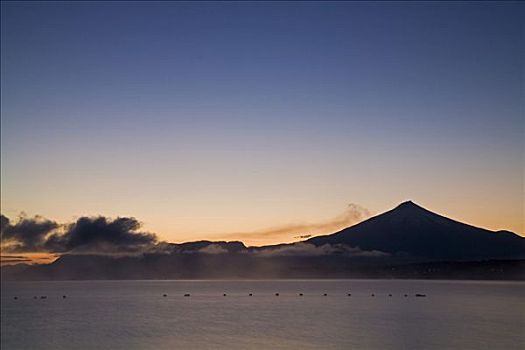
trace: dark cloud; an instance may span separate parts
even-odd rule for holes
[[[153,246],[157,241],[156,235],[149,233],[137,231],[141,228],[141,223],[134,218],[123,217],[111,220],[101,216],[92,218],[86,217],[81,217],[75,223],[68,225],[65,234],[52,234],[45,243],[45,247],[48,251],[59,252],[95,252],[99,253],[128,252],[133,252],[142,251]]]
[[[20,217],[16,224],[12,224],[8,218],[1,215],[1,228],[2,250],[6,252],[33,252],[70,253],[83,252],[110,253],[137,252],[152,249],[157,242],[157,237],[153,234],[140,231],[141,223],[134,218],[125,217],[112,220],[105,217],[81,217],[74,224],[60,225],[55,222],[37,216],[33,218]]]
[[[8,227],[10,220],[5,216],[1,214],[0,215],[0,233],[3,234],[4,230]]]
[[[31,218],[21,216],[16,224],[11,224],[9,219],[3,215],[1,215],[1,230],[0,234],[3,245],[5,244],[5,250],[13,252],[25,252],[40,251],[46,240],[46,236],[59,227],[57,223],[38,216]]]

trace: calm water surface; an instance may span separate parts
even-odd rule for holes
[[[331,280],[325,281],[81,281],[55,282],[2,282],[1,311],[1,350],[16,349],[309,349],[525,349],[525,283],[513,282],[402,281],[396,280]],[[414,293],[425,293],[425,298],[415,298]]]

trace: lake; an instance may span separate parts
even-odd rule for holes
[[[391,280],[283,280],[277,281],[76,281],[54,282],[2,282],[1,311],[1,350],[17,349],[309,349],[523,349],[525,342],[525,283],[517,282]],[[416,292],[427,297],[415,297]]]

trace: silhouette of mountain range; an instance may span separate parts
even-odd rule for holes
[[[311,238],[307,241],[317,246],[336,243],[359,247],[364,250],[376,250],[394,254],[405,254],[413,257],[446,260],[469,260],[486,259],[525,258],[525,238],[508,231],[491,231],[462,223],[434,213],[419,206],[410,200],[399,205],[394,209],[333,234]]]
[[[9,280],[121,279],[191,279],[214,278],[447,278],[470,279],[516,279],[525,280],[525,238],[508,231],[491,231],[455,221],[422,208],[410,200],[389,211],[332,234],[314,237],[300,242],[259,247],[247,247],[241,242],[224,242],[202,241],[179,244],[166,244],[162,250],[130,256],[65,254],[51,264],[41,265],[29,265],[21,264],[2,267],[2,279]]]

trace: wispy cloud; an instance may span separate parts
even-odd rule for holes
[[[270,241],[287,242],[297,241],[297,239],[306,239],[319,234],[332,233],[360,222],[372,216],[369,210],[357,204],[351,203],[347,207],[343,213],[331,219],[325,221],[310,223],[298,223],[288,224],[247,232],[232,232],[220,236],[224,238],[230,238],[246,242],[252,242],[266,244]]]

